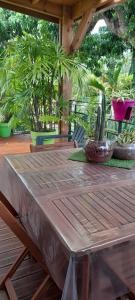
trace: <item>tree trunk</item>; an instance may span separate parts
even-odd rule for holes
[[[135,88],[135,48],[133,48],[132,53],[132,58],[130,72],[129,73],[133,75],[132,88]]]
[[[36,131],[42,131],[42,123],[43,122],[39,121],[39,104],[38,97],[34,96],[33,97],[33,103],[35,115],[36,125]]]

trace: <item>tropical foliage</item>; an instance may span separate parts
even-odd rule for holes
[[[79,51],[79,56],[82,62],[86,64],[87,68],[89,68],[95,76],[100,76],[102,73],[102,68],[103,60],[107,67],[112,69],[112,65],[114,67],[117,63],[123,56],[123,52],[127,50],[127,48],[128,48],[126,44],[121,38],[116,36],[115,34],[110,32],[107,27],[102,27],[99,31],[99,33],[91,34],[92,33],[87,34],[83,43]]]
[[[1,88],[1,104],[3,113],[9,113],[12,117],[12,124],[16,125],[16,123],[21,121],[30,129],[36,131],[51,129],[52,121],[56,121],[55,116],[49,120],[40,117],[44,115],[48,115],[57,114],[56,106],[60,100],[59,79],[66,76],[66,77],[71,78],[75,76],[79,81],[79,68],[81,68],[80,64],[76,58],[67,56],[60,47],[60,46],[43,35],[36,36],[26,33],[22,37],[18,37],[9,42],[4,54],[4,58],[1,62],[0,86]],[[49,128],[47,127],[49,122]]]
[[[62,97],[62,85],[59,84],[65,76],[73,81],[73,99],[80,100],[88,103],[85,107],[85,113],[89,116],[88,120],[82,119],[81,121],[85,127],[89,135],[93,135],[93,131],[97,108],[101,103],[101,93],[106,94],[106,103],[107,117],[111,115],[111,100],[113,96],[122,97],[135,98],[134,82],[135,78],[135,50],[134,33],[135,25],[133,12],[135,7],[134,0],[129,0],[124,3],[112,9],[96,15],[91,24],[85,39],[80,50],[72,56],[67,56],[58,44],[58,26],[50,23],[17,13],[11,12],[7,10],[0,9],[0,35],[1,33],[0,49],[0,116],[2,120],[9,120],[13,127],[24,125],[25,129],[30,129],[38,131],[49,130],[53,127],[55,123],[62,119],[63,109],[68,116],[69,107]],[[100,19],[104,19],[108,27],[102,27],[98,32],[93,34],[92,30],[96,23]]]
[[[135,143],[135,131],[133,130],[125,130],[118,136],[117,140],[120,145],[125,144],[131,144]]]

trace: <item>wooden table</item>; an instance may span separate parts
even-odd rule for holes
[[[69,155],[76,150],[61,150],[29,154],[15,155],[10,155],[4,158],[1,163],[0,182],[0,188],[19,215],[21,220],[27,231],[39,247],[45,259],[52,276],[59,287],[64,288],[62,300],[88,300],[90,293],[94,295],[92,299],[101,300],[108,296],[108,300],[114,299],[113,293],[117,294],[112,287],[112,281],[116,277],[122,290],[126,292],[127,287],[134,292],[135,288],[128,283],[122,267],[117,269],[117,257],[121,262],[121,266],[124,266],[125,260],[129,267],[129,259],[132,267],[132,274],[135,269],[135,263],[131,262],[135,256],[134,246],[135,234],[135,169],[130,170],[114,168],[89,163],[75,162],[68,160]],[[76,290],[73,297],[73,289]]]

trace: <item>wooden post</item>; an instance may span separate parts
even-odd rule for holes
[[[96,8],[93,8],[89,3],[89,6],[87,10],[83,13],[82,18],[78,23],[78,27],[76,31],[77,32],[74,32],[73,27],[74,22],[73,13],[72,7],[67,6],[63,6],[63,13],[61,21],[60,19],[59,34],[59,40],[64,50],[68,55],[73,55],[74,51],[78,50],[80,46],[91,22]],[[72,82],[66,76],[65,78],[61,78],[61,82],[60,87],[61,93],[60,93],[63,98],[63,99],[68,101],[72,99]],[[60,131],[61,134],[67,134],[68,132],[68,127],[66,123],[65,122],[61,122]],[[63,111],[63,115],[65,116],[69,114],[69,108]],[[95,1],[98,2],[98,0]]]
[[[66,6],[63,6],[63,16],[61,21],[60,22],[61,27],[60,30],[61,36],[60,38],[61,44],[64,50],[67,54],[70,54],[71,50],[70,50],[73,39],[73,21],[72,17],[71,8]]]
[[[71,46],[73,39],[73,20],[71,16],[71,8],[66,6],[63,6],[63,16],[61,21],[60,19],[59,30],[59,40],[65,52],[65,53],[70,54],[71,52]],[[61,95],[63,98],[63,99],[68,101],[72,99],[72,82],[66,76],[65,78],[61,78]],[[60,127],[60,133],[63,134],[67,134],[68,132],[68,127],[66,123],[65,122],[61,122]],[[65,109],[63,112],[64,116],[67,116],[69,113],[69,109]]]

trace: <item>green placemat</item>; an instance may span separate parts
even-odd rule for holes
[[[112,159],[104,163],[99,163],[101,164],[112,167],[124,168],[125,169],[132,169],[135,165],[135,160],[121,160],[112,158]],[[88,162],[86,158],[85,153],[83,150],[80,150],[70,155],[70,157],[68,159],[70,160],[84,162]]]

